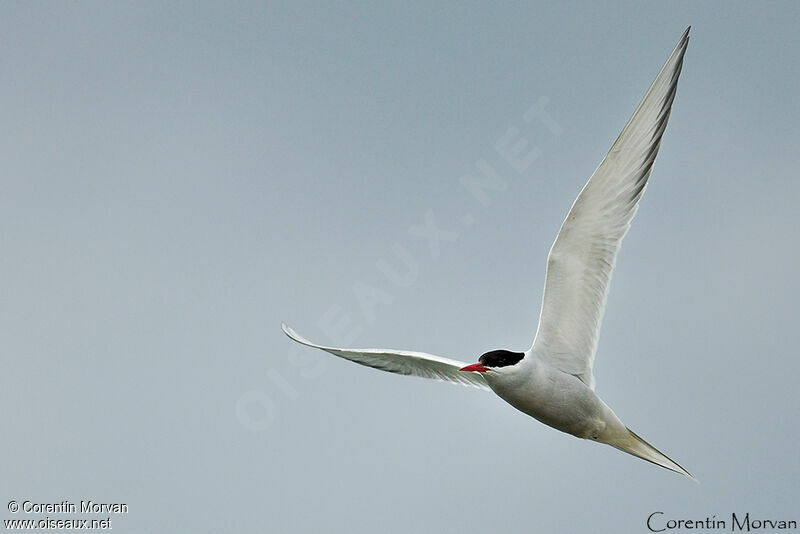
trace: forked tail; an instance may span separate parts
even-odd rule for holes
[[[618,449],[650,462],[665,468],[684,475],[697,483],[700,483],[695,477],[678,464],[651,445],[628,428],[626,427],[628,435],[621,438],[615,439],[613,443],[609,442],[608,444]]]

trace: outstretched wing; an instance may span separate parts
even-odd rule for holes
[[[558,369],[578,377],[590,387],[594,387],[592,367],[610,280],[617,254],[646,186],[668,120],[689,38],[688,27],[609,152],[576,199],[549,253],[543,301],[537,333],[531,351]]]
[[[297,342],[310,347],[321,349],[339,357],[370,367],[393,373],[432,379],[485,389],[490,389],[483,376],[479,373],[458,371],[468,363],[418,352],[377,349],[345,349],[322,346],[315,344],[299,335],[284,323],[282,328],[286,335]]]

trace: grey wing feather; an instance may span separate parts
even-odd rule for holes
[[[579,194],[564,222],[549,254],[542,307],[536,337],[530,351],[560,370],[576,376],[593,388],[592,368],[611,276],[621,242],[629,227],[647,183],[670,113],[689,37],[688,27],[607,155]]]
[[[347,349],[322,346],[305,339],[285,324],[281,324],[283,331],[293,340],[304,345],[326,351],[336,356],[373,368],[393,373],[450,382],[462,385],[477,387],[483,389],[490,389],[482,375],[475,372],[461,372],[460,369],[469,364],[462,362],[420,352],[405,351],[388,349]]]

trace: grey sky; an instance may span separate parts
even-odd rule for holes
[[[0,7],[3,118],[0,209],[0,329],[3,356],[0,395],[5,431],[0,447],[1,506],[12,500],[126,502],[130,513],[112,518],[115,532],[488,532],[646,532],[646,517],[657,509],[674,518],[729,517],[731,512],[799,520],[797,299],[798,283],[798,28],[800,5],[793,2],[552,3],[539,5],[490,3],[306,5],[255,3],[17,3]],[[547,251],[573,199],[610,146],[680,35],[689,23],[693,30],[676,101],[647,193],[622,248],[610,294],[595,367],[598,392],[628,426],[697,475],[700,485],[614,450],[556,432],[478,390],[389,375],[294,346],[279,330],[282,319],[315,342],[336,342],[330,323],[350,319],[343,330],[356,346],[407,348],[470,361],[489,349],[526,349],[536,329]],[[541,152],[521,173],[501,158],[494,145],[511,131]],[[478,202],[459,181],[489,164],[508,186]],[[413,259],[415,270],[403,281],[386,277],[386,265],[402,270],[397,250]],[[414,232],[428,216],[449,236],[434,243]],[[556,125],[522,117],[540,101]],[[4,511],[1,519],[42,517]]]

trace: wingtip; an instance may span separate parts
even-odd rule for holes
[[[286,324],[282,322],[281,325],[283,331],[289,338],[298,343],[309,346],[317,348],[325,348],[325,347],[315,344],[310,341],[299,334]]]
[[[688,47],[688,44],[690,39],[689,34],[692,26],[686,28],[681,37],[675,46],[670,56],[665,64],[665,68],[668,65],[677,61],[678,64],[682,64],[683,57]]]
[[[684,32],[679,40],[678,46],[682,45],[681,44],[685,45],[688,41],[690,37],[690,34],[691,26],[688,26]]]
[[[296,337],[296,333],[284,322],[281,322],[281,328],[284,333],[288,336],[293,339]]]

